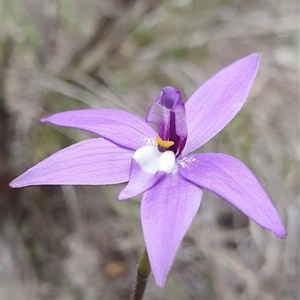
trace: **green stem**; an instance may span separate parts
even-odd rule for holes
[[[131,298],[131,300],[142,300],[147,283],[147,281],[151,271],[151,268],[148,256],[147,250],[145,247],[141,254],[139,262],[137,269],[136,283],[135,284]]]

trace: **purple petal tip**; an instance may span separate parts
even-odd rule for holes
[[[285,229],[283,224],[282,224],[280,220],[277,221],[277,226],[274,225],[274,227],[268,228],[271,232],[275,234],[278,238],[282,239],[286,237],[287,233]]]
[[[258,63],[259,63],[261,55],[259,54],[261,53],[254,53],[252,54],[248,57],[253,57],[257,62]]]
[[[244,59],[248,59],[248,61],[251,61],[251,64],[256,65],[256,73],[257,71],[260,63],[260,59],[261,55],[258,53],[252,53],[254,54],[250,54],[247,58],[246,56]]]
[[[282,239],[284,239],[285,238],[287,234],[285,230],[283,228],[283,231],[275,235],[279,238]]]
[[[43,124],[44,123],[48,122],[48,118],[43,118],[40,120]]]
[[[18,179],[17,181],[18,178],[14,180],[9,183],[9,186],[12,188],[20,188],[24,186],[17,183]]]
[[[122,192],[122,190],[117,197],[118,202],[119,201],[123,201],[127,199],[128,199]]]
[[[250,54],[249,56],[251,56],[255,57],[260,58],[261,54],[260,56],[260,53],[257,52],[257,53]]]
[[[13,182],[13,181],[9,183],[9,185],[11,188],[15,188],[15,186]]]
[[[161,281],[156,281],[156,285],[160,288],[164,288],[165,284],[165,279]]]

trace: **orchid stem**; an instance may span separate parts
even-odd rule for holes
[[[151,271],[151,268],[148,255],[147,250],[148,249],[144,248],[141,254],[137,269],[136,283],[135,284],[131,298],[131,300],[142,300],[147,283],[147,281]]]

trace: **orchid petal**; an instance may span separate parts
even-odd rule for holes
[[[77,128],[91,132],[99,135],[121,146],[135,150],[140,147],[146,144],[147,138],[154,138],[156,134],[155,130],[141,118],[135,115],[125,111],[110,109],[89,109],[85,110],[77,110],[58,113],[43,119],[42,122],[46,122],[61,126]]]
[[[95,185],[114,184],[128,181],[129,177],[131,159],[134,151],[123,148],[117,146],[111,142],[101,138],[96,138],[80,142],[57,152],[28,170],[10,183],[10,186],[16,188],[33,185]]]
[[[188,138],[184,153],[190,153],[204,144],[208,141],[226,126],[240,110],[247,98],[258,69],[259,63],[259,54],[253,54],[249,56],[239,60],[220,71],[206,82],[198,89],[194,93],[186,103],[186,114],[188,130]]]
[[[168,174],[160,182],[144,193],[141,205],[141,219],[145,241],[153,274],[156,282],[158,286],[163,287],[168,273],[170,269],[173,260],[182,240],[188,229],[199,207],[201,200],[202,190],[193,184],[187,181],[177,174]]]
[[[155,174],[144,171],[142,167],[133,159],[131,165],[130,178],[128,183],[126,187],[120,192],[118,196],[118,200],[125,200],[133,197],[136,196],[141,193],[144,192],[156,184],[157,184],[160,179],[168,173],[161,171],[157,171]]]
[[[187,130],[186,119],[185,106],[182,97],[181,92],[177,88],[168,86],[163,89],[156,99],[148,111],[146,115],[146,122],[157,124],[159,128],[159,135],[163,140],[168,141],[174,141],[177,154],[181,153],[185,145],[187,137]]]
[[[193,155],[191,160],[183,168],[179,168],[179,172],[182,176],[200,187],[207,189],[218,195],[240,210],[251,219],[272,232],[281,239],[287,234],[281,222],[280,218],[270,198],[255,176],[242,162],[235,158],[224,154],[210,153],[201,154]]]

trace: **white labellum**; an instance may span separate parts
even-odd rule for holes
[[[144,171],[150,173],[154,174],[158,171],[163,171],[169,173],[171,172],[175,164],[175,154],[171,151],[160,152],[157,148],[157,146],[153,146],[147,145],[141,147],[134,152],[133,158],[140,166]]]

